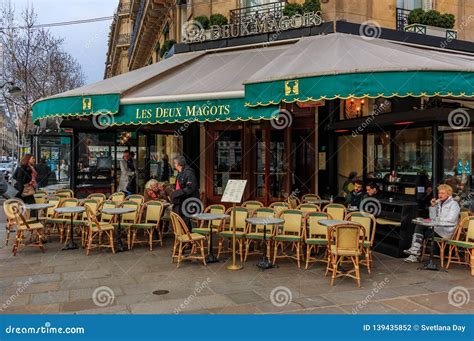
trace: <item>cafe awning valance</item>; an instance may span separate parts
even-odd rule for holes
[[[323,36],[303,38],[250,78],[245,83],[246,105],[250,107],[277,105],[282,102],[286,103],[316,101],[325,99],[346,98],[406,97],[437,96],[474,97],[474,59],[468,56],[418,48],[384,40],[338,33]]]

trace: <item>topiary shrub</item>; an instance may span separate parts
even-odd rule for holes
[[[455,16],[449,13],[443,14],[435,10],[425,11],[420,8],[414,10],[409,13],[408,18],[408,22],[411,26],[411,24],[419,24],[451,29],[454,27],[455,21]]]
[[[194,18],[194,22],[196,22],[204,29],[208,29],[210,26],[210,22],[208,17],[206,16],[199,16]]]
[[[409,25],[418,23],[419,24],[423,23],[423,19],[425,12],[422,8],[417,8],[419,9],[415,9],[410,12],[407,19]]]
[[[286,4],[283,10],[283,15],[290,17],[297,14],[303,14],[303,6],[299,4],[295,3],[290,3]]]
[[[212,14],[210,17],[210,23],[211,27],[213,25],[221,26],[229,24],[228,23],[228,18],[221,14],[216,13],[218,14]]]
[[[305,1],[302,7],[303,7],[303,13],[312,12],[316,12],[321,11],[321,5],[319,0],[305,0]]]

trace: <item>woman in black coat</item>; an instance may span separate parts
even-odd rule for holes
[[[15,187],[18,191],[16,197],[22,200],[27,204],[31,204],[35,203],[34,194],[26,196],[22,196],[24,188],[28,185],[36,187],[36,181],[37,173],[34,167],[35,165],[35,158],[30,154],[26,154],[20,159],[20,164],[15,173],[15,181],[16,179]]]

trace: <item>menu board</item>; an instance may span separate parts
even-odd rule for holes
[[[221,202],[235,203],[239,203],[241,202],[247,181],[248,180],[228,180],[227,184],[222,197]]]

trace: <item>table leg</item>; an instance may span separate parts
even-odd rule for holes
[[[262,259],[257,265],[262,271],[266,269],[273,268],[273,266],[270,262],[267,257],[267,252],[266,233],[266,227],[264,224],[263,241],[263,255]]]
[[[69,232],[69,238],[68,242],[64,248],[61,250],[70,250],[79,248],[77,246],[77,245],[74,240],[73,222],[74,214],[70,212],[71,218]]]
[[[434,226],[431,226],[431,231],[430,250],[430,254],[429,261],[422,267],[418,269],[421,270],[427,270],[436,271],[447,272],[445,271],[447,270],[438,268],[437,264],[434,263],[434,236],[435,232],[434,230]]]
[[[115,251],[118,252],[128,251],[126,250],[128,249],[124,249],[122,242],[121,233],[121,215],[118,215],[118,226],[115,233],[115,237],[117,246]]]
[[[214,256],[213,251],[213,239],[212,222],[210,219],[208,224],[209,230],[209,254],[206,258],[206,263],[214,263],[219,262],[218,258]]]

